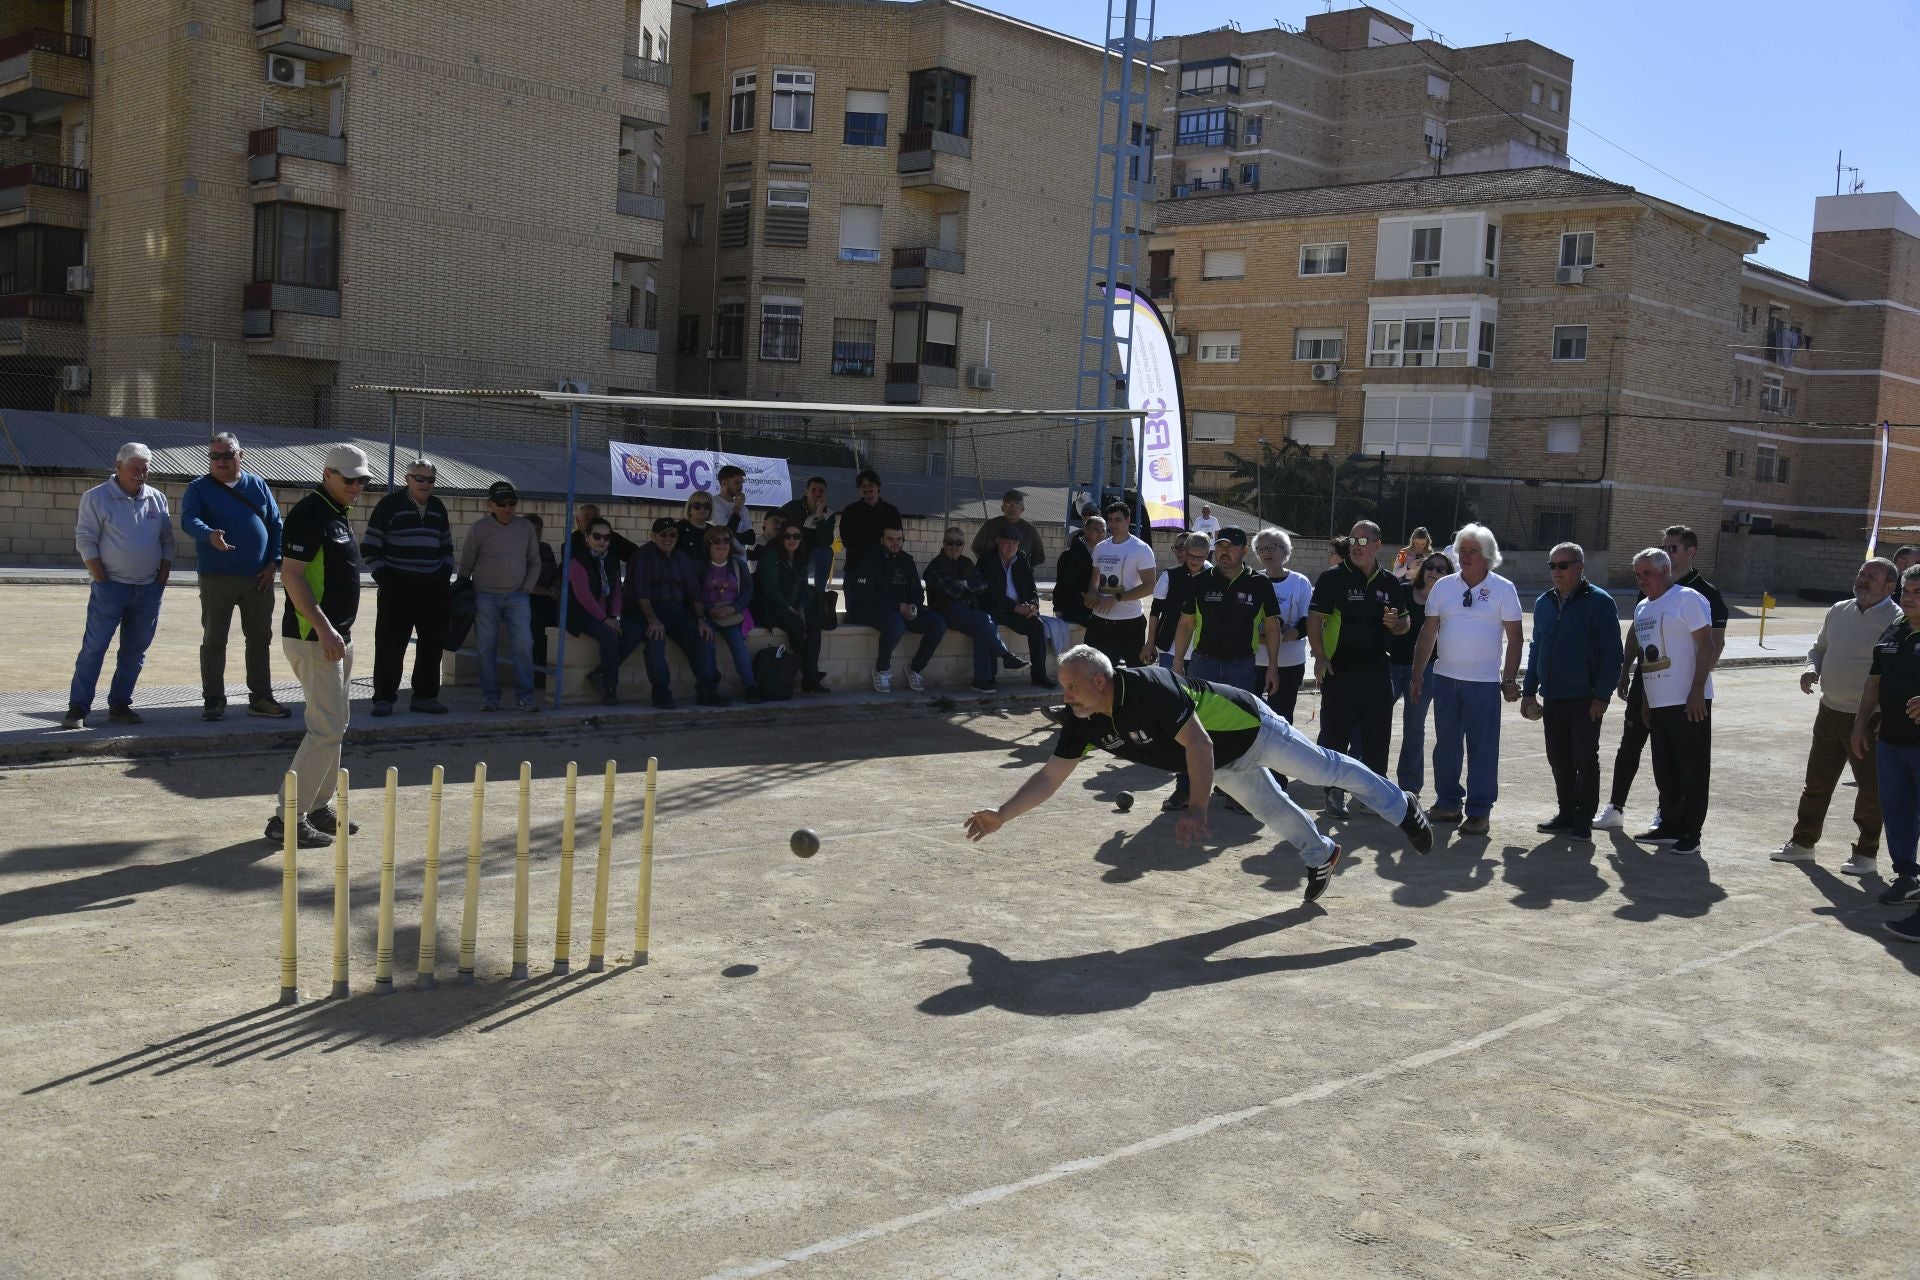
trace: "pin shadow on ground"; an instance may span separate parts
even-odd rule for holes
[[[948,949],[968,958],[968,981],[920,1001],[918,1011],[935,1016],[954,1016],[992,1007],[1023,1015],[1054,1016],[1103,1013],[1137,1006],[1157,994],[1267,974],[1314,969],[1413,947],[1415,940],[1403,938],[1297,954],[1210,959],[1214,952],[1279,932],[1326,913],[1312,904],[1197,934],[1163,940],[1140,947],[1034,960],[1015,960],[986,944],[943,938],[928,939],[916,944],[919,949]]]

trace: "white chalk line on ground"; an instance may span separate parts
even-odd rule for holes
[[[1290,1109],[1401,1075],[1495,1044],[1520,1032],[1549,1026],[1629,991],[1687,975],[1731,961],[1818,925],[1807,921],[1727,951],[1694,960],[1656,974],[1614,985],[1604,992],[1573,998],[1514,1020],[1465,1040],[1413,1054],[1372,1070],[1324,1082],[1273,1101],[1214,1115],[1149,1137],[1105,1153],[1065,1162],[1024,1179],[974,1191],[920,1211],[880,1222],[773,1257],[710,1273],[702,1280],[746,1280],[882,1238],[970,1209],[1005,1199],[1059,1180],[1181,1143],[1272,1113]]]

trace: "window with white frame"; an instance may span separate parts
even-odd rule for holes
[[[1579,454],[1581,446],[1581,421],[1576,418],[1548,419],[1546,426],[1545,451],[1549,454]]]
[[[1427,93],[1429,97],[1445,101],[1450,99],[1450,80],[1446,77],[1429,73],[1427,77]]]
[[[1240,279],[1245,275],[1245,251],[1240,249],[1211,249],[1203,251],[1202,280],[1217,280]]]
[[[1295,330],[1295,346],[1294,359],[1300,361],[1338,361],[1342,359],[1344,347],[1344,331],[1339,328],[1301,328]]]
[[[1197,443],[1234,444],[1238,416],[1232,412],[1203,411],[1193,411],[1189,417],[1190,442]]]
[[[1588,336],[1588,325],[1558,325],[1553,328],[1552,360],[1558,362],[1583,361],[1587,359]]]
[[[1361,452],[1415,456],[1484,458],[1487,454],[1491,399],[1487,392],[1458,393],[1366,394]]]
[[[1755,481],[1771,483],[1775,482],[1779,457],[1777,446],[1759,445],[1756,449],[1754,475]]]
[[[1562,233],[1559,265],[1563,267],[1591,267],[1594,261],[1595,233],[1591,231]]]
[[[1349,247],[1345,242],[1302,245],[1300,256],[1299,276],[1346,274]]]
[[[882,206],[872,205],[842,205],[840,212],[839,243],[839,258],[844,261],[857,262],[878,262],[881,256]]]
[[[775,68],[773,75],[774,84],[771,129],[778,131],[812,132],[815,75],[811,70]]]
[[[1438,276],[1440,271],[1442,232],[1443,228],[1439,226],[1414,227],[1411,234],[1410,271],[1411,277],[1429,277]]]
[[[1497,277],[1501,229],[1499,224],[1489,222],[1486,227],[1483,257],[1485,273],[1488,277]]]
[[[1447,131],[1445,122],[1434,117],[1426,117],[1424,125],[1424,142],[1428,155],[1433,158],[1444,158],[1447,153]]]
[[[1198,359],[1199,363],[1232,363],[1240,361],[1241,336],[1239,331],[1202,331],[1197,335]]]
[[[735,133],[749,131],[754,127],[757,84],[757,70],[744,70],[733,73],[731,84],[729,131]]]
[[[800,360],[803,310],[803,300],[792,297],[768,297],[763,299],[761,309],[761,329],[759,357],[762,361],[781,362],[796,362]]]
[[[1259,115],[1253,115],[1243,118],[1242,135],[1242,144],[1247,145],[1259,143],[1262,139],[1263,131],[1264,117]]]
[[[1287,424],[1287,436],[1302,446],[1331,448],[1336,444],[1337,418],[1331,414],[1309,414],[1296,413],[1288,415]]]
[[[1464,367],[1475,361],[1470,357],[1473,324],[1471,311],[1439,313],[1430,317],[1412,316],[1372,320],[1368,364],[1373,367]]]
[[[1759,406],[1762,411],[1776,414],[1784,411],[1785,402],[1783,381],[1781,377],[1774,375],[1762,375]]]
[[[770,182],[767,191],[763,236],[766,245],[777,247],[805,248],[808,242],[810,218],[810,186],[804,183]]]

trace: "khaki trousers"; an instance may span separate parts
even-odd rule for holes
[[[1882,827],[1876,754],[1877,738],[1869,738],[1869,750],[1864,760],[1851,756],[1850,743],[1855,716],[1821,705],[1818,709],[1807,761],[1804,784],[1791,839],[1804,848],[1814,848],[1821,838],[1828,808],[1844,767],[1850,769],[1857,788],[1852,817],[1859,834],[1852,849],[1855,855],[1870,859],[1877,857]]]
[[[305,735],[290,766],[298,774],[299,812],[303,816],[325,806],[333,797],[341,758],[341,747],[351,714],[349,697],[353,649],[350,641],[341,661],[326,661],[320,642],[282,637],[283,651],[305,694]]]

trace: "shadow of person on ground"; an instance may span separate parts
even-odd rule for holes
[[[183,886],[239,893],[266,889],[279,883],[278,847],[258,837],[191,857],[158,862],[114,866],[109,870],[0,893],[0,925],[48,916],[131,905],[138,897],[154,891]],[[75,846],[71,854],[78,865],[122,864],[149,846],[150,842],[109,842],[101,845]],[[32,864],[61,854],[61,850],[30,850]],[[273,858],[270,868],[258,865]]]
[[[1648,923],[1664,915],[1688,919],[1707,916],[1713,904],[1725,900],[1728,893],[1713,881],[1706,859],[1698,853],[1675,855],[1660,846],[1642,846],[1616,833],[1608,859],[1619,877],[1619,892],[1627,901],[1612,913],[1619,919]]]
[[[1869,937],[1878,942],[1911,973],[1920,976],[1920,945],[1903,941],[1886,932],[1882,927],[1887,922],[1904,918],[1913,912],[1915,904],[1883,906],[1876,901],[1882,885],[1878,879],[1864,883],[1857,881],[1850,883],[1814,862],[1792,863],[1826,900],[1828,905],[1814,908],[1815,913],[1832,917],[1850,931]]]
[[[1402,845],[1379,851],[1375,859],[1375,869],[1380,878],[1397,883],[1390,900],[1396,905],[1415,908],[1435,906],[1453,896],[1476,891],[1491,884],[1497,864],[1485,855],[1485,840],[1477,839],[1467,850],[1473,859],[1469,862],[1458,856],[1448,856],[1453,850],[1436,847],[1430,855],[1421,855]]]
[[[1129,883],[1141,879],[1149,872],[1186,872],[1205,865],[1219,855],[1224,845],[1216,836],[1193,846],[1180,846],[1174,838],[1179,812],[1157,813],[1152,820],[1137,830],[1116,829],[1095,853],[1093,861],[1111,868],[1101,877],[1104,883],[1114,884]]]
[[[940,938],[918,942],[919,949],[947,949],[968,957],[968,981],[924,999],[916,1008],[930,1016],[955,1016],[988,1007],[1030,1016],[1076,1015],[1115,1011],[1140,1005],[1156,994],[1272,973],[1314,969],[1412,947],[1413,939],[1399,938],[1297,954],[1209,959],[1217,951],[1284,930],[1325,914],[1312,904],[1194,935],[1168,939],[1134,948],[1035,960],[1015,960],[985,944]]]
[[[1502,853],[1502,879],[1517,891],[1509,900],[1515,906],[1527,909],[1548,909],[1556,901],[1589,902],[1603,894],[1608,886],[1594,862],[1595,848],[1589,843],[1552,838],[1527,851],[1518,846],[1507,846]]]

